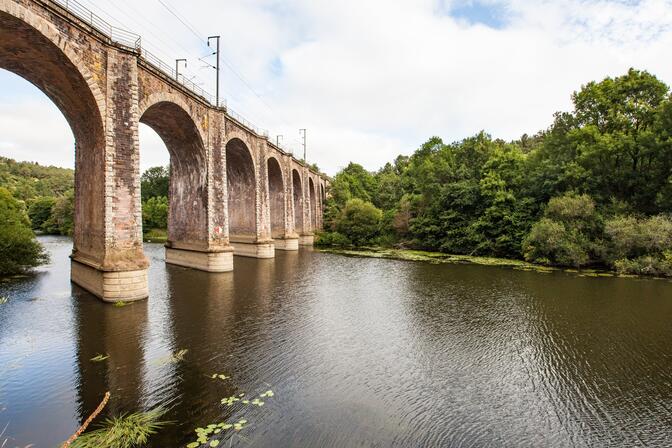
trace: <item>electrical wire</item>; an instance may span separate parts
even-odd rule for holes
[[[274,108],[267,103],[261,95],[257,93],[253,87],[247,81],[242,74],[238,72],[230,61],[220,52],[220,58],[229,69],[255,97],[259,99],[269,110],[275,118],[280,120],[285,126],[290,126],[283,116],[277,112]],[[167,10],[195,36],[207,45],[207,43],[195,29],[189,24],[187,19],[183,17],[174,7],[172,8],[167,4],[167,0],[156,0]]]
[[[128,13],[114,2],[110,2],[112,6],[123,15],[139,26],[161,44],[163,48],[158,47],[150,42],[143,42],[143,46],[151,46],[151,51],[159,54],[166,59],[171,59],[164,50],[168,49],[176,53],[174,44],[187,54],[193,52],[178,42],[168,42],[148,28],[147,24],[157,30],[161,30],[150,21],[142,23],[135,17]],[[220,51],[220,59],[232,74],[270,111],[272,116],[286,126],[291,127],[283,115],[279,113],[253,88],[251,84]],[[176,19],[204,45],[209,47],[208,43],[189,21],[172,6],[165,0],[156,0],[170,14]],[[122,28],[126,28],[126,25],[104,9],[88,0],[82,0],[87,2],[92,8],[100,11],[107,16],[107,19],[118,24]],[[195,84],[200,85],[204,84],[191,70],[185,67],[185,73],[180,74],[185,78],[191,80],[196,79]],[[207,68],[213,68],[212,64],[203,60],[216,54],[212,53],[197,59],[207,65]],[[125,4],[131,9],[138,13],[138,17],[144,17],[133,5]],[[236,95],[228,94],[241,104],[243,100]],[[302,145],[299,141],[293,138],[291,143]],[[290,146],[290,142],[285,142],[282,146]]]

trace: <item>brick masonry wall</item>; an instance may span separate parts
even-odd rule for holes
[[[300,226],[306,231],[310,230],[311,213],[316,213],[315,226],[321,226],[322,195],[318,191],[325,181],[292,158],[275,149],[268,141],[237,122],[147,64],[133,51],[115,45],[102,34],[47,0],[0,0],[0,66],[28,79],[48,95],[63,113],[71,127],[76,140],[75,168],[76,204],[74,255],[99,269],[112,271],[141,269],[148,265],[142,251],[138,125],[141,120],[158,129],[171,153],[172,165],[178,177],[171,181],[171,189],[180,202],[171,201],[172,239],[194,249],[208,251],[224,250],[228,247],[229,225],[226,143],[238,137],[250,152],[254,163],[254,200],[247,203],[245,213],[253,216],[253,234],[257,241],[267,240],[272,234],[270,189],[268,183],[268,157],[276,157],[283,171],[285,235],[295,235],[294,207],[298,208]],[[294,201],[293,169],[300,173],[301,197]],[[310,206],[308,175],[312,178],[316,190],[315,199]],[[176,107],[163,106],[146,116],[147,110],[160,103],[168,103]]]

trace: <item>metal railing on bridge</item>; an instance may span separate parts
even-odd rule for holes
[[[228,115],[260,136],[268,138],[269,134],[267,130],[259,128],[241,115],[227,107],[226,100],[221,98],[218,105],[215,97],[204,89],[190,78],[186,77],[182,74],[176,75],[175,69],[150,52],[142,46],[142,39],[140,35],[112,25],[91,10],[75,0],[46,0],[57,5],[108,38],[115,43],[136,51],[142,60],[155,69],[182,85],[188,90],[200,97],[212,106],[225,108]]]

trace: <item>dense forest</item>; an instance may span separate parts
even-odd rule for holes
[[[370,172],[352,162],[333,178],[325,215],[325,230],[317,244],[339,246],[391,246],[459,254],[515,258],[548,265],[575,266],[597,265],[632,274],[672,275],[672,101],[668,86],[649,73],[632,69],[624,76],[588,83],[572,95],[574,111],[556,113],[552,124],[547,130],[510,142],[494,139],[484,132],[449,145],[437,137],[431,138],[410,156],[400,156],[376,172]]]
[[[33,229],[44,233],[55,234],[71,235],[73,230],[74,196],[74,170],[50,166],[46,167],[33,162],[18,162],[8,158],[0,157],[0,186],[6,189],[17,200],[22,202],[28,214]]]
[[[74,170],[50,166],[46,167],[33,162],[19,162],[0,156],[0,275],[22,273],[25,269],[39,265],[47,259],[45,252],[34,239],[34,232],[56,235],[72,235],[74,228]],[[143,173],[141,182],[142,196],[143,228],[147,237],[155,241],[165,240],[166,236],[168,205],[168,169],[163,167],[153,167]]]
[[[0,156],[0,187],[4,188],[16,199],[23,202],[33,230],[45,234],[72,235],[73,229],[74,201],[74,170],[50,166],[46,167],[33,162],[20,162]],[[143,224],[146,231],[165,232],[167,225],[169,173],[166,167],[153,167],[143,172],[141,180]]]

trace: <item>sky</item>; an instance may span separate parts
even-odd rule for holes
[[[556,111],[571,110],[571,93],[590,81],[624,74],[631,67],[651,72],[668,84],[672,84],[672,64],[668,63],[672,41],[672,0],[480,0],[193,0],[185,3],[174,0],[78,0],[112,24],[142,35],[144,46],[172,66],[176,57],[189,59],[185,73],[205,89],[214,93],[215,71],[198,59],[209,54],[206,36],[221,35],[221,93],[230,108],[270,133],[300,156],[299,128],[307,128],[307,159],[332,176],[352,160],[373,171],[400,154],[409,154],[434,135],[452,143],[484,130],[494,137],[510,140],[548,128]],[[68,167],[74,165],[73,136],[60,111],[35,86],[0,69],[0,155]],[[141,168],[168,164],[168,153],[157,134],[142,124],[140,131]],[[203,60],[213,63],[211,55]]]

